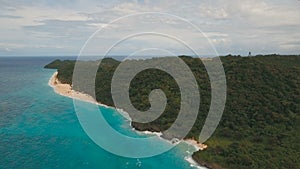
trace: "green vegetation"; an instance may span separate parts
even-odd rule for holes
[[[300,56],[286,56],[272,55],[264,56],[260,55],[255,57],[225,56],[221,58],[225,71],[227,82],[227,100],[224,113],[220,123],[213,136],[205,143],[209,146],[206,150],[194,153],[193,158],[198,162],[211,168],[237,168],[241,169],[246,168],[283,168],[296,169],[300,168],[300,134],[299,136],[300,127]],[[139,73],[135,77],[132,81],[129,92],[132,103],[138,110],[147,110],[150,106],[148,99],[149,93],[154,89],[160,88],[164,91],[168,99],[165,111],[159,118],[152,122],[145,124],[132,122],[132,126],[140,130],[165,131],[174,121],[178,113],[180,104],[180,93],[177,85],[172,77],[166,73],[156,69],[150,69]],[[210,105],[210,85],[208,76],[202,63],[199,59],[185,56],[180,57],[188,65],[193,72],[197,80],[201,96],[201,100],[199,112],[196,122],[187,137],[190,138],[198,138]],[[96,85],[96,99],[100,102],[114,107],[110,92],[111,79],[115,70],[121,62],[111,59],[104,59],[99,66],[95,83]],[[44,67],[58,69],[59,76],[59,80],[65,83],[72,84],[72,75],[75,61],[61,61],[57,60]],[[144,62],[141,60],[134,62]],[[82,91],[88,93],[90,91]]]

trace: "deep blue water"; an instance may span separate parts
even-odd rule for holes
[[[191,153],[187,150],[193,151],[192,147],[185,144],[181,144],[169,151],[160,155],[148,158],[137,159],[121,157],[108,152],[96,145],[85,133],[80,125],[75,112],[72,99],[58,95],[53,90],[48,84],[49,79],[56,70],[51,70],[43,69],[43,66],[55,59],[50,57],[20,58],[0,58],[0,168],[86,168],[109,169],[118,169],[127,168],[132,169],[139,168],[150,169],[154,168],[175,169],[183,169],[194,168],[183,158]],[[116,129],[123,133],[127,133],[130,135],[139,135],[131,129],[128,121],[115,110],[110,108],[100,107],[105,119]],[[161,139],[152,144],[162,146],[167,143]],[[127,147],[128,151],[135,147]],[[144,151],[148,151],[146,147]]]

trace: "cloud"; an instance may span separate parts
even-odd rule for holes
[[[4,15],[0,14],[0,18],[4,18],[15,19],[19,19],[24,18],[20,16],[8,15]]]
[[[100,28],[107,27],[109,22],[123,16],[140,12],[165,12],[182,17],[194,24],[204,32],[209,38],[218,51],[222,54],[231,53],[246,54],[251,50],[253,54],[258,53],[300,53],[300,45],[297,40],[300,39],[300,13],[299,8],[300,2],[292,0],[285,1],[257,0],[244,0],[246,1],[234,0],[230,1],[224,0],[218,0],[214,1],[206,0],[201,1],[193,0],[184,3],[178,0],[170,1],[147,0],[141,1],[123,1],[115,0],[111,1],[81,0],[64,0],[59,3],[49,0],[28,1],[30,0],[4,1],[0,0],[1,5],[0,20],[1,24],[0,28],[0,32],[2,48],[0,55],[5,52],[16,52],[15,55],[29,55],[32,53],[39,53],[40,56],[50,51],[54,53],[65,53],[71,55],[77,54],[81,47],[90,35]],[[177,34],[183,39],[202,45],[197,38],[201,37],[197,31],[189,31],[189,26],[171,17],[162,17],[158,19],[150,15],[146,15],[138,19],[125,19],[111,26],[114,31],[101,35],[105,43],[110,44],[123,37],[121,36],[133,30],[146,30],[151,29],[151,31],[173,34]],[[137,39],[137,42],[128,43],[123,47],[119,47],[117,52],[127,54],[129,50],[138,47],[151,46],[151,42],[179,53],[180,49],[176,50],[176,45],[172,48],[168,42],[151,37]],[[7,51],[3,44],[6,44]]]
[[[62,20],[52,19],[50,20],[46,20],[38,21],[36,25],[34,25],[24,26],[23,29],[28,32],[33,36],[42,34],[47,35],[45,38],[53,38],[57,37],[64,38],[71,38],[77,37],[84,36],[86,32],[92,33],[89,31],[91,28],[90,21],[68,20]],[[84,29],[84,32],[80,31]]]

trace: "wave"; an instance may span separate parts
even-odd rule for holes
[[[196,162],[192,159],[192,153],[200,150],[198,146],[190,141],[186,140],[179,140],[175,138],[171,140],[168,140],[162,137],[164,133],[160,132],[144,131],[139,131],[135,129],[132,125],[132,120],[128,112],[127,112],[122,109],[117,108],[103,104],[98,102],[91,96],[82,92],[76,91],[71,89],[71,85],[67,84],[62,84],[58,81],[57,76],[58,72],[55,72],[51,77],[49,80],[48,85],[52,87],[56,93],[70,98],[75,99],[94,104],[107,108],[109,108],[113,109],[129,121],[129,124],[135,132],[146,135],[151,136],[155,135],[156,136],[162,140],[163,140],[173,145],[176,145],[182,142],[186,144],[191,145],[195,148],[195,151],[189,153],[189,155],[185,156],[184,159],[189,162],[191,167],[195,167],[199,169],[205,169],[207,168],[201,166]],[[69,85],[65,91],[58,90],[59,85]]]

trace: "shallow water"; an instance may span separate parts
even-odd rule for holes
[[[43,66],[55,59],[47,57],[31,58],[0,58],[0,168],[97,168],[101,169],[142,168],[149,169],[153,168],[176,169],[185,169],[194,168],[184,158],[194,150],[192,146],[181,144],[167,152],[154,157],[138,159],[121,157],[110,153],[96,145],[85,133],[80,125],[75,112],[72,99],[58,95],[53,90],[48,84],[49,79],[56,70],[51,70],[43,69]],[[114,129],[124,134],[135,137],[148,137],[132,130],[128,121],[114,109],[99,106],[100,110],[107,121]],[[169,143],[161,139],[158,139],[152,143],[158,146],[162,146]],[[133,147],[124,147],[124,150],[132,151]],[[147,152],[147,147],[143,150]],[[91,104],[87,103],[82,102],[82,104]],[[94,111],[88,109],[85,111]]]

